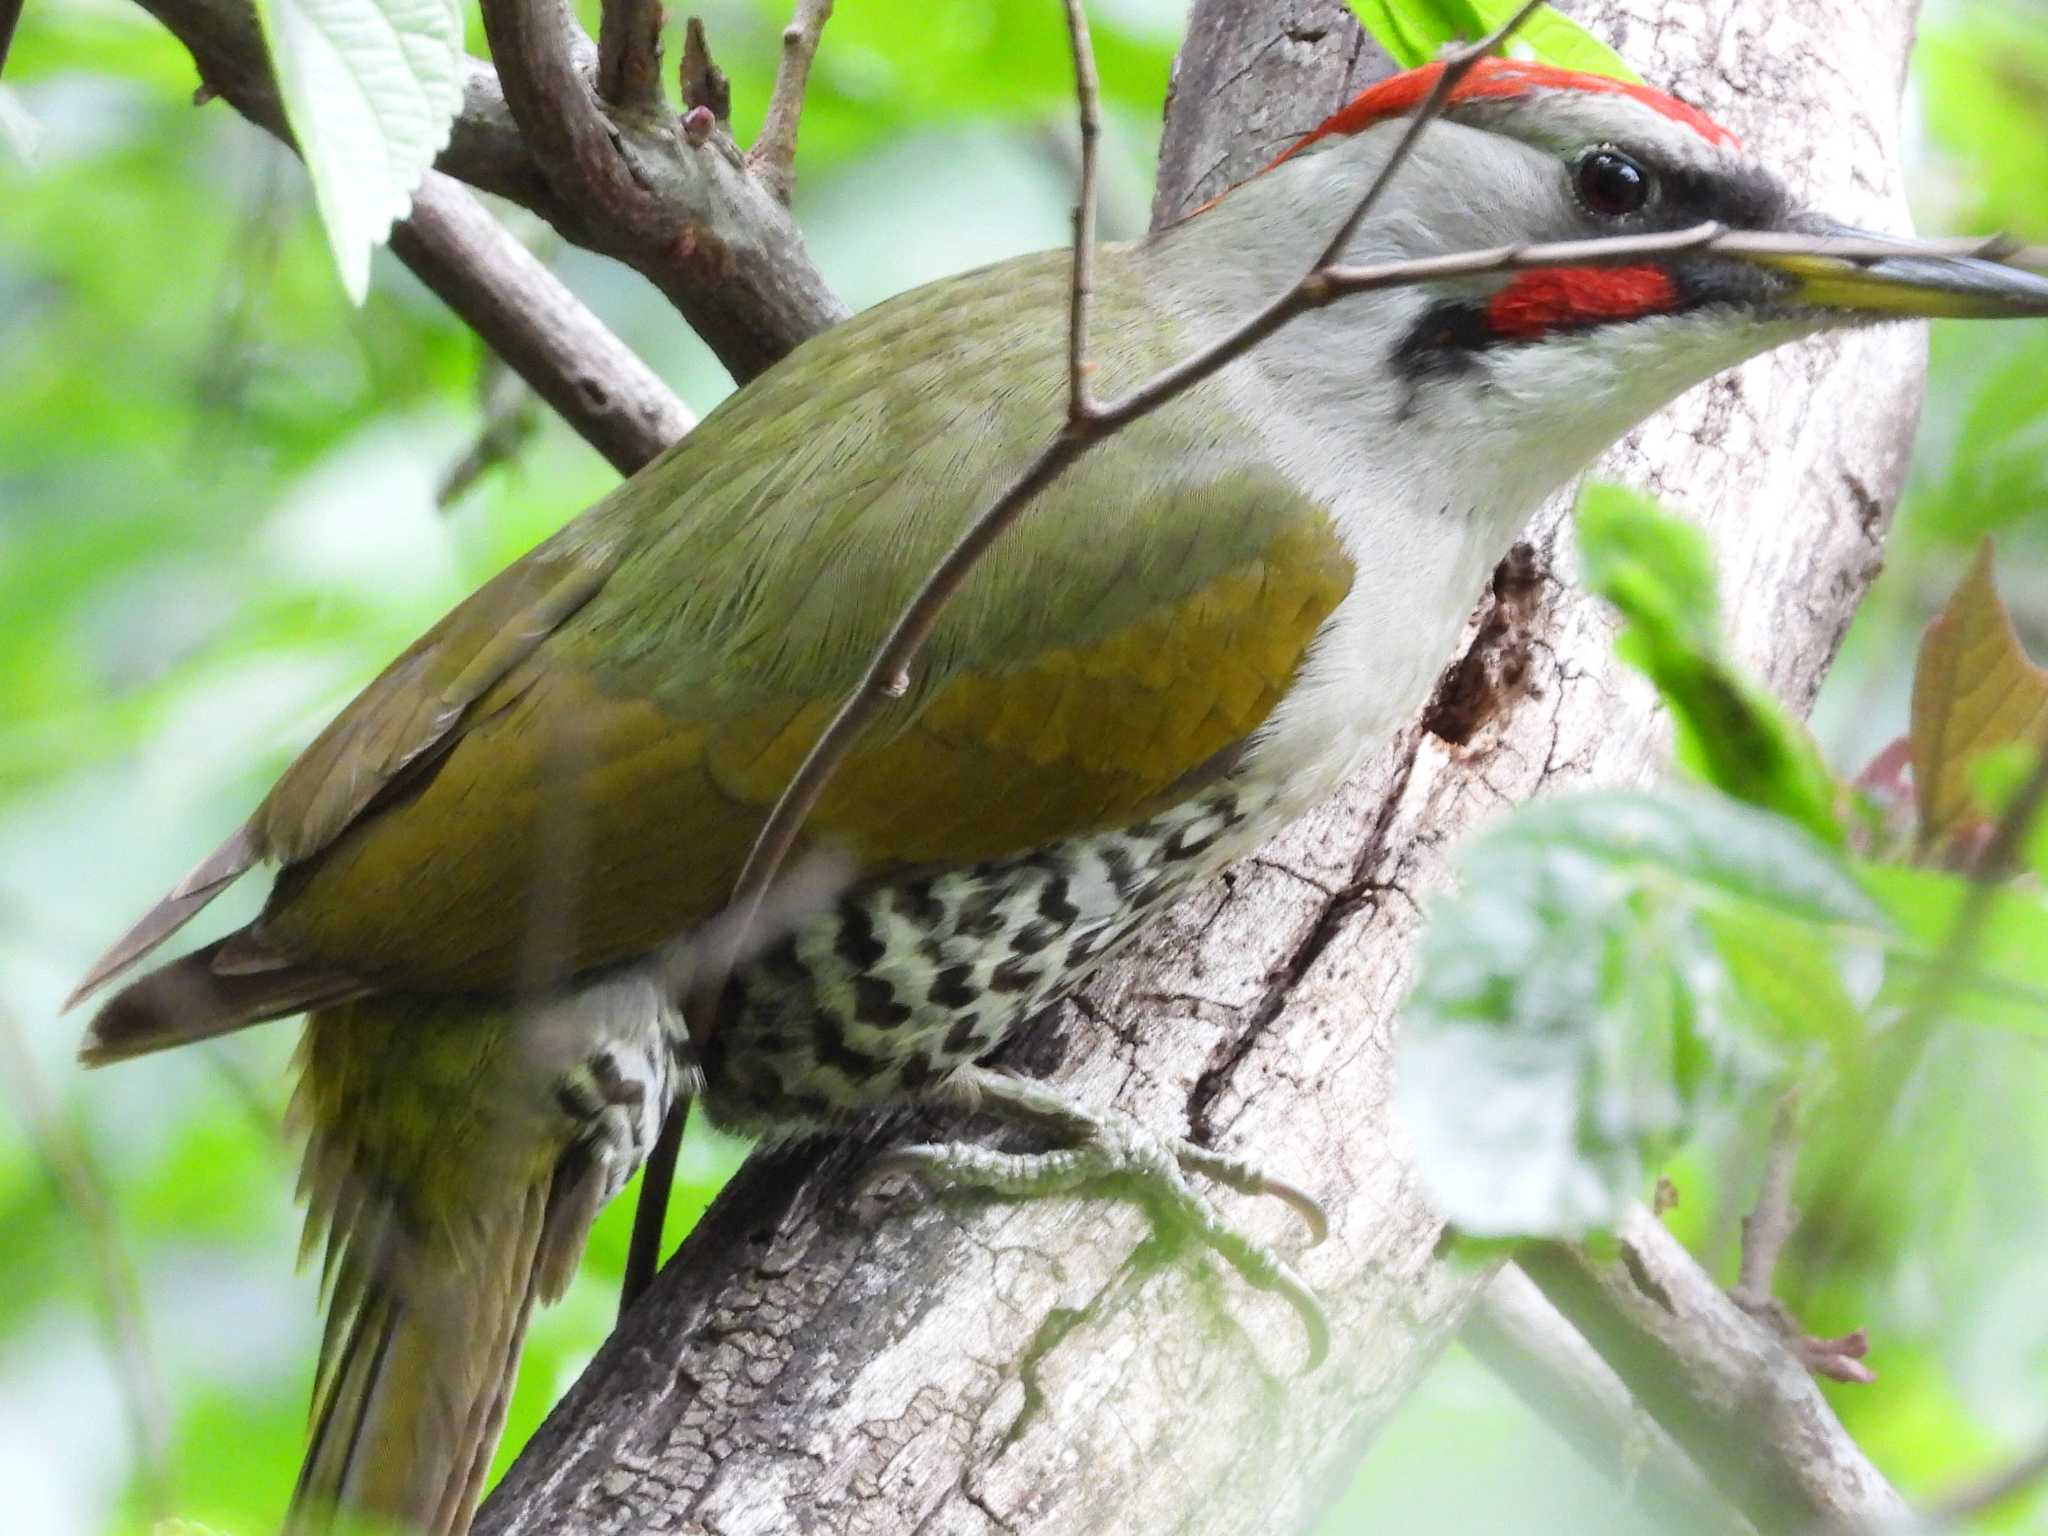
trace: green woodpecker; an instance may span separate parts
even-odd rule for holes
[[[82,1055],[99,1064],[308,1010],[294,1118],[306,1137],[307,1246],[324,1245],[332,1296],[291,1531],[326,1530],[336,1510],[461,1533],[493,1451],[530,1307],[565,1285],[593,1215],[645,1156],[670,1097],[695,1075],[717,1121],[776,1134],[827,1128],[884,1105],[976,1105],[1052,1134],[1054,1150],[1018,1157],[931,1146],[894,1160],[934,1177],[1030,1192],[1131,1172],[1152,1180],[1248,1278],[1307,1302],[1282,1261],[1217,1224],[1184,1175],[1288,1194],[1251,1168],[976,1065],[1182,892],[1327,795],[1420,706],[1487,578],[1534,508],[1661,403],[1743,358],[1822,329],[1905,315],[2048,315],[2048,282],[1971,260],[1830,261],[1681,254],[1620,267],[1507,273],[1353,296],[1316,311],[1073,464],[972,574],[898,699],[833,779],[804,834],[846,877],[736,966],[705,1059],[691,1061],[678,1002],[763,816],[909,596],[964,526],[1063,424],[1068,253],[1019,258],[902,295],[810,341],[730,398],[684,440],[462,603],[375,679],[291,766],[249,820],[93,967],[82,996],[153,949],[228,883],[263,861],[279,870],[257,921],[127,985],[94,1018]],[[1707,117],[1647,88],[1496,60],[1470,74],[1343,256],[1354,263],[1693,226],[1815,233],[1823,228]],[[1173,228],[1099,251],[1090,344],[1105,399],[1214,340],[1273,296],[1332,237],[1437,77],[1435,65],[1371,88],[1259,176]]]

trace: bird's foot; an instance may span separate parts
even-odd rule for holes
[[[1221,1154],[1183,1138],[1160,1135],[1119,1111],[1091,1111],[1045,1085],[971,1066],[954,1075],[935,1099],[949,1107],[982,1113],[1047,1135],[1062,1144],[1042,1153],[1012,1153],[960,1143],[917,1144],[885,1151],[868,1170],[867,1183],[897,1174],[912,1175],[935,1187],[967,1188],[1016,1198],[1061,1194],[1104,1183],[1123,1185],[1150,1209],[1156,1221],[1212,1250],[1255,1288],[1277,1293],[1296,1311],[1308,1336],[1311,1371],[1327,1356],[1330,1324],[1314,1292],[1272,1248],[1233,1229],[1188,1181],[1195,1174],[1244,1193],[1279,1198],[1303,1218],[1312,1246],[1327,1234],[1327,1216],[1317,1201],[1297,1186],[1269,1175],[1248,1161]]]

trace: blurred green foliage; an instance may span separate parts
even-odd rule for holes
[[[1484,37],[1506,25],[1521,8],[1522,0],[1353,0],[1353,9],[1377,42],[1398,65],[1411,69],[1439,58],[1444,50]],[[1566,15],[1546,4],[1524,20],[1506,47],[1510,56],[1533,59],[1562,68],[1611,76],[1636,83],[1640,78],[1619,54]]]
[[[396,264],[381,259],[361,311],[343,301],[298,167],[221,105],[194,112],[190,60],[128,0],[31,1],[0,89],[0,1030],[19,1032],[34,1065],[0,1085],[14,1108],[35,1096],[62,1137],[38,1141],[0,1117],[0,1533],[81,1536],[174,1514],[234,1532],[269,1529],[294,1470],[317,1316],[311,1278],[294,1275],[293,1152],[279,1133],[291,1031],[264,1029],[84,1080],[69,1060],[76,1027],[55,1005],[98,945],[239,819],[288,756],[347,694],[451,601],[609,486],[606,466],[556,423],[447,513],[434,488],[480,431],[481,350]],[[1905,1098],[1854,1159],[1819,1137],[1787,1296],[1816,1329],[1871,1328],[1878,1387],[1833,1391],[1850,1427],[1902,1485],[1923,1493],[2000,1462],[2048,1431],[2040,1384],[2048,1359],[2048,1131],[2037,1112],[2048,1078],[2039,1045],[2008,1031],[1934,1037]],[[835,15],[804,119],[797,212],[831,281],[856,306],[962,266],[1062,240],[1070,172],[1066,43],[1040,0],[860,0]],[[1901,730],[1915,639],[1984,532],[1998,532],[2006,594],[2037,655],[2048,647],[2048,337],[2038,328],[1936,335],[1927,427],[1885,579],[1859,619],[1817,719],[1829,761],[1846,771]],[[1410,1404],[1331,1517],[1329,1530],[1629,1529],[1622,1505],[1516,1404],[1454,1353]],[[1930,134],[1918,168],[1928,224],[2048,233],[2048,27],[2034,2],[1931,5],[1918,82]],[[1181,18],[1174,0],[1105,0],[1092,8],[1111,128],[1104,233],[1142,228],[1159,107]],[[602,1219],[577,1287],[537,1321],[503,1454],[514,1450],[610,1326],[631,1192]],[[729,387],[701,348],[638,280],[515,219],[573,285],[701,411]],[[1736,1129],[1692,1144],[1671,1170],[1687,1197],[1671,1219],[1700,1251],[1725,1266],[1756,1142]],[[725,0],[702,9],[744,141],[759,121],[786,11],[767,0]],[[102,1298],[121,1287],[51,1169],[54,1155],[98,1181],[146,1310],[140,1361],[115,1353]],[[734,1144],[699,1135],[686,1147],[670,1238],[684,1229],[740,1155]]]

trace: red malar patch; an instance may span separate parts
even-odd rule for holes
[[[1669,273],[1655,266],[1604,268],[1567,268],[1534,270],[1518,274],[1488,302],[1487,320],[1495,335],[1514,340],[1537,340],[1555,330],[1632,319],[1675,309],[1679,297]]]

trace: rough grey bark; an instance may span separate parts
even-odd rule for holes
[[[1640,781],[1658,771],[1665,737],[1648,690],[1612,662],[1610,620],[1571,585],[1569,545],[1555,507],[1541,516],[1432,708],[1333,803],[1184,904],[1131,956],[1035,1032],[1022,1056],[1083,1097],[1257,1157],[1325,1198],[1334,1233],[1300,1265],[1329,1305],[1336,1346],[1324,1370],[1293,1377],[1303,1342],[1292,1314],[1197,1256],[1161,1252],[1138,1212],[1109,1200],[1000,1205],[853,1198],[871,1138],[755,1158],[529,1446],[477,1522],[490,1535],[631,1531],[1219,1532],[1298,1529],[1311,1522],[1448,1336],[1487,1277],[1438,1262],[1440,1235],[1389,1109],[1393,1030],[1424,898],[1445,881],[1445,849],[1508,803],[1580,784]],[[1695,393],[1630,438],[1602,469],[1696,514],[1714,535],[1737,653],[1794,705],[1807,705],[1878,559],[1880,534],[1901,481],[1921,376],[1922,338],[1903,329],[1824,341],[1766,358]],[[1897,89],[1912,30],[1912,0],[1592,0],[1573,9],[1638,64],[1743,133],[1821,207],[1866,224],[1899,228]],[[1201,0],[1176,82],[1166,168],[1183,205],[1226,167],[1262,161],[1279,126],[1230,95],[1230,82],[1308,48],[1335,60],[1318,112],[1355,81],[1359,43],[1333,5],[1302,26],[1300,5]],[[1284,1247],[1295,1237],[1284,1212],[1233,1199],[1232,1211]]]
[[[1278,0],[1260,5],[1228,0],[1195,0],[1170,84],[1152,214],[1153,228],[1169,224],[1246,177],[1317,125],[1361,89],[1395,70],[1395,63],[1357,22],[1345,0]]]

